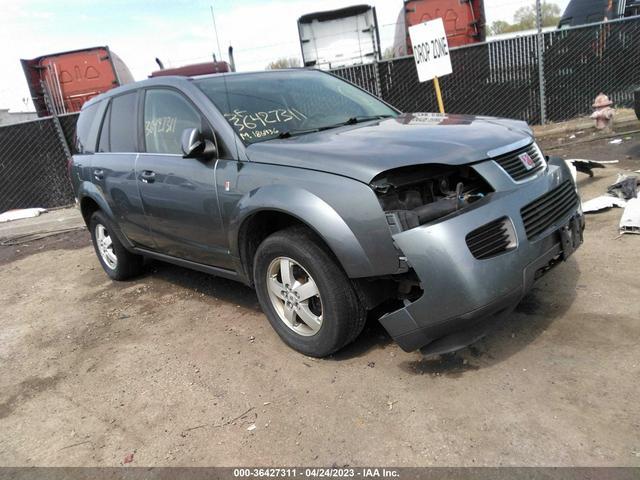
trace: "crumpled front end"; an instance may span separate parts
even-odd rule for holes
[[[584,222],[575,185],[563,160],[544,161],[534,169],[524,171],[511,162],[502,163],[498,157],[472,165],[473,169],[492,186],[493,192],[467,206],[440,219],[395,233],[393,240],[421,282],[422,296],[411,302],[405,301],[405,307],[381,317],[380,321],[397,343],[406,351],[422,348],[424,353],[442,353],[462,348],[483,336],[493,323],[515,306],[543,273],[573,252],[581,244]]]

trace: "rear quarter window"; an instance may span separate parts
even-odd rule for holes
[[[99,127],[104,113],[105,102],[101,101],[91,105],[83,109],[80,114],[76,126],[75,152],[81,154],[87,154],[94,153],[96,145]]]

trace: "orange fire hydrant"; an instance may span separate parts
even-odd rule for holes
[[[600,93],[595,99],[593,105],[594,111],[590,117],[596,120],[596,129],[604,129],[609,127],[615,111],[611,106],[613,103],[605,93]]]

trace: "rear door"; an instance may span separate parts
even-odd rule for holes
[[[132,91],[111,98],[107,107],[100,131],[97,151],[92,160],[92,181],[102,191],[118,225],[127,238],[136,244],[147,247],[154,247],[142,206],[135,173],[135,166],[138,150],[137,116],[138,112],[138,91]]]
[[[142,105],[143,150],[138,157],[136,172],[143,205],[157,250],[165,254],[213,266],[224,266],[228,261],[228,250],[220,243],[222,229],[215,184],[215,169],[217,160],[183,159],[181,147],[181,135],[186,128],[197,128],[213,139],[212,128],[198,109],[181,91],[167,87],[147,88]]]

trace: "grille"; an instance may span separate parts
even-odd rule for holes
[[[510,224],[507,218],[504,217],[486,224],[470,232],[466,237],[466,242],[469,249],[475,258],[480,259],[485,259],[490,258],[506,251],[513,245]]]
[[[570,213],[572,209],[576,206],[578,199],[575,189],[571,181],[567,180],[559,186],[520,209],[527,236],[530,240],[535,238],[555,223]]]
[[[493,158],[514,180],[519,181],[535,173],[544,167],[544,160],[534,142],[531,145],[516,151],[497,157]],[[536,165],[528,170],[518,156],[524,153],[528,154]]]

